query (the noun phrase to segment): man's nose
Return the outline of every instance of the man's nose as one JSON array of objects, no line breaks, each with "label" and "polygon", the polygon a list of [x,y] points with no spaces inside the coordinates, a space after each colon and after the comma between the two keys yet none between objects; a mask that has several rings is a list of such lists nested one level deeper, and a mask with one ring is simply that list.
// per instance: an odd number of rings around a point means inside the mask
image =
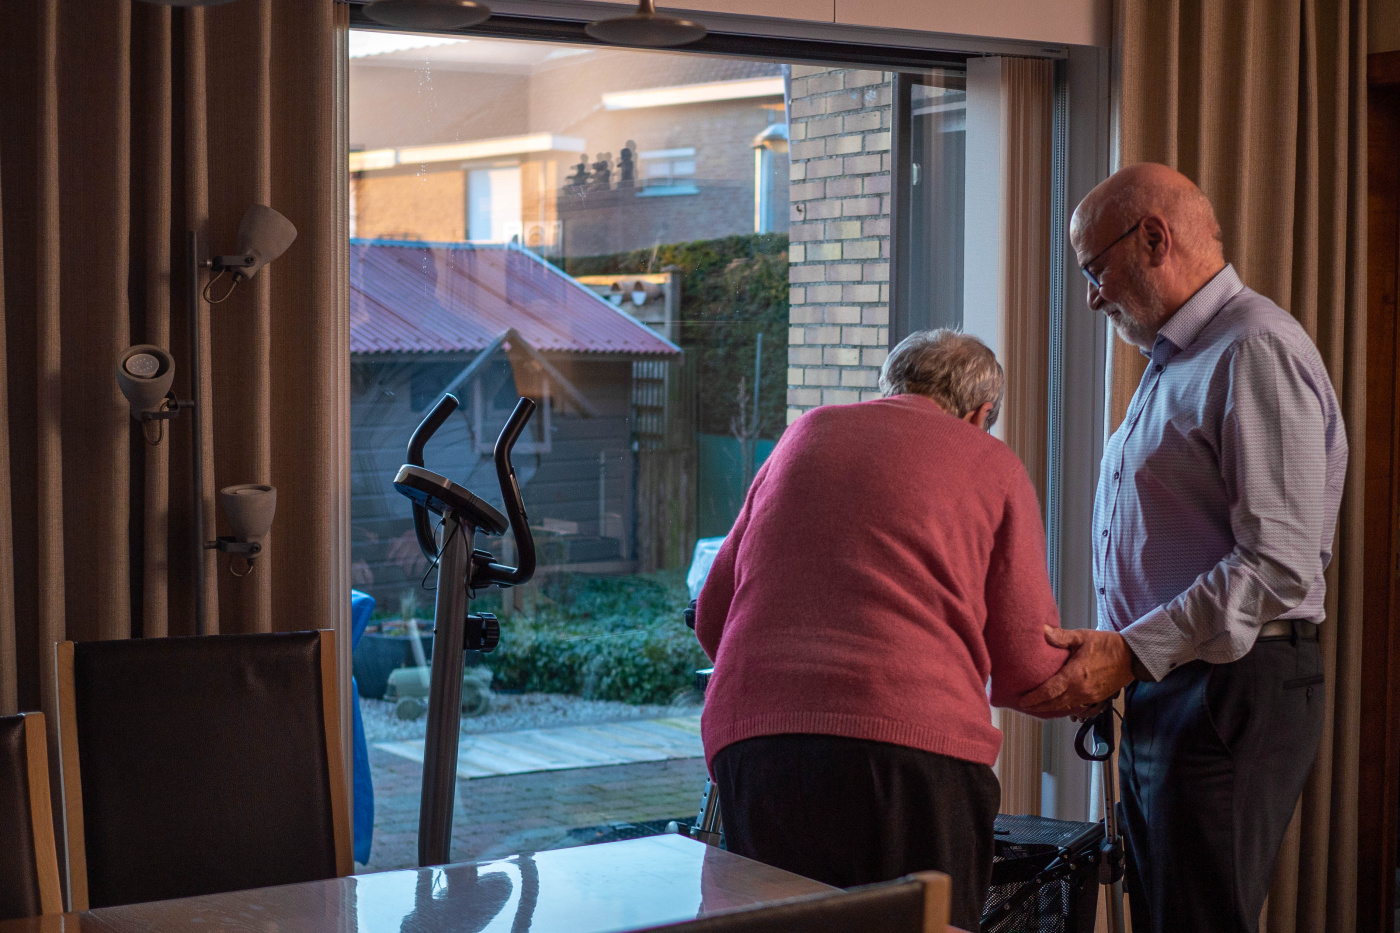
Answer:
[{"label": "man's nose", "polygon": [[1088,305],[1091,310],[1098,311],[1105,303],[1100,291],[1093,283],[1087,283],[1087,301]]}]

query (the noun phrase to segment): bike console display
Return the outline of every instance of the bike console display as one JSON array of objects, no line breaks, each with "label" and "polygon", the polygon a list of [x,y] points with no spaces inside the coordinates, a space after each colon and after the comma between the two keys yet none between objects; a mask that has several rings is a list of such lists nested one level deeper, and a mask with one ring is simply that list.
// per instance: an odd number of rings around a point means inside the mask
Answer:
[{"label": "bike console display", "polygon": [[491,535],[502,535],[509,527],[507,517],[465,488],[438,474],[419,466],[404,464],[394,479],[394,488],[414,503],[440,516],[455,511],[474,527]]}]

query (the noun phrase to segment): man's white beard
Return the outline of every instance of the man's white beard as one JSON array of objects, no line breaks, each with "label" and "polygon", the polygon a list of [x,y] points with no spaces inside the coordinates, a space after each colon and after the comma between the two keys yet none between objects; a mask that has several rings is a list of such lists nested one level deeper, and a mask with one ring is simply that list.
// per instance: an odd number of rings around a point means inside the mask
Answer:
[{"label": "man's white beard", "polygon": [[1142,269],[1128,265],[1125,270],[1130,282],[1130,286],[1139,306],[1137,315],[1131,314],[1121,302],[1111,306],[1119,312],[1116,316],[1109,317],[1120,337],[1131,345],[1150,350],[1155,342],[1156,337],[1167,316],[1162,299],[1149,284]]},{"label": "man's white beard", "polygon": [[1158,328],[1143,323],[1133,318],[1119,306],[1119,315],[1110,318],[1115,330],[1121,339],[1134,346],[1145,349],[1151,349],[1155,341]]}]

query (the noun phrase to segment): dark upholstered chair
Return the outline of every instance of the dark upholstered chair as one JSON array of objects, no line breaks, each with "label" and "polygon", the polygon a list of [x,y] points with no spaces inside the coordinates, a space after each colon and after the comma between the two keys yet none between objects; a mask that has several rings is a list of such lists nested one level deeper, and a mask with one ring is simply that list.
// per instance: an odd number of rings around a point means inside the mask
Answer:
[{"label": "dark upholstered chair", "polygon": [[804,896],[770,904],[738,909],[690,921],[651,928],[679,933],[872,933],[944,933],[948,928],[951,894],[950,878],[944,873],[923,872],[894,881],[841,891]]},{"label": "dark upholstered chair", "polygon": [[62,912],[62,908],[51,804],[44,716],[41,712],[0,717],[0,921]]},{"label": "dark upholstered chair", "polygon": [[61,751],[71,910],[76,910],[332,878],[352,872],[350,823],[340,738],[334,633],[321,632],[60,643],[57,648]]}]

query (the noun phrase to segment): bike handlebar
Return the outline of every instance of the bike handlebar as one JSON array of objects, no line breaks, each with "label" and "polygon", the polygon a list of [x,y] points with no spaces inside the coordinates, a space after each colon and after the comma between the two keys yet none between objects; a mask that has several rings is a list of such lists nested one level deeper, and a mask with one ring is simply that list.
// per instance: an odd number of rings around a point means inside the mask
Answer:
[{"label": "bike handlebar", "polygon": [[[517,551],[518,566],[510,567],[493,561],[477,566],[473,585],[515,586],[527,582],[533,575],[536,565],[536,553],[527,515],[511,459],[513,449],[537,405],[531,399],[521,397],[497,439],[493,453],[498,482]],[[427,443],[461,404],[452,394],[445,394],[415,430],[409,441],[407,456],[409,465],[424,467],[424,451]],[[438,552],[429,510],[415,500],[412,505],[415,533],[421,549],[429,560],[436,560]]]},{"label": "bike handlebar", "polygon": [[[410,439],[407,452],[408,464],[424,468],[424,451],[426,444],[460,404],[457,398],[450,394],[445,394],[415,430]],[[437,560],[438,550],[433,531],[431,517],[427,508],[415,501],[412,506],[415,534],[421,550],[430,561]]]},{"label": "bike handlebar", "polygon": [[536,406],[532,400],[521,397],[496,442],[493,453],[497,475],[505,509],[516,544],[518,566],[513,568],[493,562],[485,566],[486,583],[504,586],[521,585],[531,579],[536,566],[535,548],[517,478],[511,460],[511,452]]}]

